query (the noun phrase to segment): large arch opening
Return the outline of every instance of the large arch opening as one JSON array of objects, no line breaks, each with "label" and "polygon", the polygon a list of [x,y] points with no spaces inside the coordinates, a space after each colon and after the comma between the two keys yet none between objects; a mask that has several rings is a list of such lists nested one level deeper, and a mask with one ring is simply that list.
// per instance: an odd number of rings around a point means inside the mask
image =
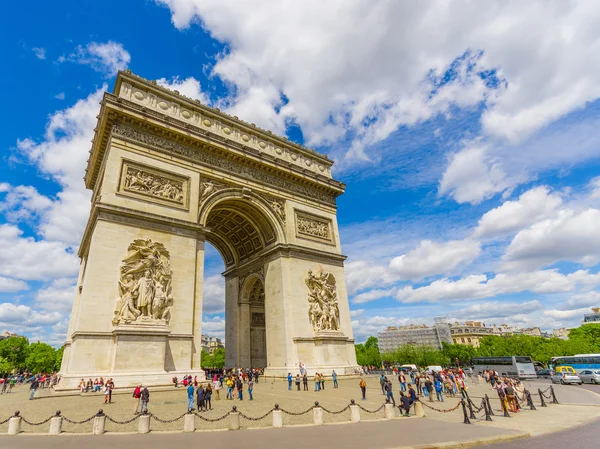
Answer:
[{"label": "large arch opening", "polygon": [[265,252],[283,240],[283,231],[280,220],[264,199],[246,194],[242,198],[238,192],[220,192],[207,199],[200,210],[199,221],[206,228],[203,321],[203,335],[217,337],[225,344],[225,367],[264,368],[268,366],[266,318],[265,313],[265,262],[263,258]]}]

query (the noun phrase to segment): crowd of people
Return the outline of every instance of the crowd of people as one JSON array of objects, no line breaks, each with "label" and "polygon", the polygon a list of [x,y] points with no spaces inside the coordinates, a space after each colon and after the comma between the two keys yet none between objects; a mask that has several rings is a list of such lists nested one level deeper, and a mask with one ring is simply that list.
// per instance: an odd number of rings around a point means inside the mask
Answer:
[{"label": "crowd of people", "polygon": [[1,394],[6,394],[11,393],[15,386],[30,383],[30,399],[33,399],[36,391],[40,389],[50,388],[55,386],[59,382],[60,378],[56,373],[49,374],[43,373],[37,375],[33,375],[30,373],[22,373],[18,374],[8,375],[0,378],[1,390]]}]

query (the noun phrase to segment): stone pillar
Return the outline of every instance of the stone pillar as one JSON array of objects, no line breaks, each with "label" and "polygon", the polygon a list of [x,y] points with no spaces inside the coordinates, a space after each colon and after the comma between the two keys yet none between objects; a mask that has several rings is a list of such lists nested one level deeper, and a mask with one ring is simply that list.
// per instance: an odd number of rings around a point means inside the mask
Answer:
[{"label": "stone pillar", "polygon": [[240,426],[240,416],[239,412],[235,411],[234,411],[230,413],[229,418],[229,430],[239,430]]},{"label": "stone pillar", "polygon": [[390,419],[394,418],[394,409],[393,404],[389,403],[386,403],[384,406],[384,413],[385,419]]},{"label": "stone pillar", "polygon": [[313,409],[313,424],[316,425],[323,425],[323,412],[322,408],[317,405]]},{"label": "stone pillar", "polygon": [[250,326],[250,304],[247,298],[240,298],[239,307],[239,327],[238,354],[239,366],[243,367],[247,367],[251,366],[251,349]]},{"label": "stone pillar", "polygon": [[195,284],[193,310],[193,350],[191,364],[191,369],[196,370],[201,370],[201,358],[202,344],[201,340],[202,332],[202,320],[203,298],[204,276],[204,242],[203,237],[199,237],[196,241],[196,247],[195,274],[196,280]]},{"label": "stone pillar", "polygon": [[226,349],[226,362],[225,366],[240,366],[238,356],[239,352],[238,343],[240,330],[238,329],[239,317],[239,306],[238,302],[239,282],[239,277],[233,276],[225,276],[225,297],[226,335],[225,339],[229,342]]},{"label": "stone pillar", "polygon": [[22,418],[16,414],[14,415],[16,416],[11,417],[9,421],[8,430],[8,435],[18,435],[21,431],[21,424]]},{"label": "stone pillar", "polygon": [[354,405],[350,405],[350,410],[351,422],[360,422],[360,409],[358,405],[352,404]]},{"label": "stone pillar", "polygon": [[52,435],[57,435],[61,434],[62,430],[62,420],[63,420],[61,416],[56,416],[51,419],[50,424],[49,434]]},{"label": "stone pillar", "polygon": [[184,420],[184,432],[194,432],[195,430],[195,416],[193,413],[189,413],[185,415]]},{"label": "stone pillar", "polygon": [[414,404],[414,413],[416,417],[424,417],[425,415],[423,406],[421,402],[420,401],[416,401]]},{"label": "stone pillar", "polygon": [[277,409],[273,411],[272,422],[272,426],[275,428],[282,428],[283,426],[283,414],[281,410]]},{"label": "stone pillar", "polygon": [[142,434],[146,434],[150,432],[150,415],[148,414],[141,414],[139,418],[138,429],[138,433]]},{"label": "stone pillar", "polygon": [[99,415],[94,416],[93,424],[93,432],[92,430],[93,435],[101,435],[105,433],[105,428],[106,416],[103,414]]}]

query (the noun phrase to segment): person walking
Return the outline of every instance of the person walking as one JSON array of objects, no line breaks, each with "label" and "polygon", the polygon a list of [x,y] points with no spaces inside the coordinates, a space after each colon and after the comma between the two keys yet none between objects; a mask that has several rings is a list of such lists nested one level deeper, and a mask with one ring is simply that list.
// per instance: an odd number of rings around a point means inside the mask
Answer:
[{"label": "person walking", "polygon": [[387,378],[382,374],[379,380],[380,381],[381,391],[382,389],[382,394],[386,395],[385,389],[385,385]]},{"label": "person walking", "polygon": [[366,400],[366,386],[367,386],[366,382],[362,376],[360,379],[359,385],[361,390],[362,398],[362,400]]},{"label": "person walking", "polygon": [[30,391],[30,395],[29,400],[33,400],[37,389],[38,389],[39,385],[39,382],[37,378],[34,378],[32,382],[31,381]]},{"label": "person walking", "polygon": [[193,385],[189,385],[187,388],[188,402],[188,411],[192,411],[195,407],[194,406],[194,389]]},{"label": "person walking", "polygon": [[243,384],[242,380],[238,377],[236,384],[238,392],[238,397],[240,401],[243,400]]},{"label": "person walking", "polygon": [[433,384],[429,377],[427,377],[425,381],[425,384],[424,391],[427,392],[427,396],[429,397],[429,402],[434,402],[433,397]]},{"label": "person walking", "polygon": [[392,389],[392,385],[391,381],[388,380],[385,385],[384,387],[386,392],[386,401],[388,402],[392,402],[393,406],[395,407],[396,405]]},{"label": "person walking", "polygon": [[[204,390],[201,384],[197,389],[196,391],[197,399],[197,410],[200,411],[204,411],[205,409],[205,403]],[[193,386],[190,382],[190,384],[193,389]]]},{"label": "person walking", "polygon": [[[249,377],[247,388],[250,402],[251,401],[253,400],[253,387],[254,383],[252,379],[252,377]],[[300,390],[299,385],[298,383],[298,391]]]},{"label": "person walking", "polygon": [[301,379],[299,374],[298,373],[295,379],[295,383],[297,388],[297,391],[300,391],[300,387]]},{"label": "person walking", "polygon": [[320,377],[321,389],[324,390],[325,390],[325,377],[323,373],[321,373],[319,377]]},{"label": "person walking", "polygon": [[134,389],[133,395],[134,401],[134,415],[139,413],[138,412],[139,408],[140,410],[141,390],[141,384],[137,384],[139,385]]},{"label": "person walking", "polygon": [[305,371],[302,378],[303,384],[303,389],[304,391],[308,391],[309,390],[308,383],[308,379],[307,374]]},{"label": "person walking", "polygon": [[338,388],[338,385],[337,374],[334,369],[332,373],[333,387],[334,388]]},{"label": "person walking", "polygon": [[212,404],[211,402],[213,390],[211,385],[209,382],[206,387],[204,392],[205,400],[205,409],[208,410],[212,410]]},{"label": "person walking", "polygon": [[233,399],[233,389],[234,385],[233,381],[231,377],[228,377],[226,381],[227,390],[227,394],[226,399],[231,400]]},{"label": "person walking", "polygon": [[141,402],[140,409],[140,413],[143,414],[147,413],[148,409],[148,406],[150,395],[148,388],[146,386],[142,386],[142,389],[140,395]]},{"label": "person walking", "polygon": [[444,402],[443,391],[443,387],[442,382],[438,379],[440,378],[436,378],[434,382],[434,386],[436,393],[437,400],[441,402]]},{"label": "person walking", "polygon": [[292,380],[293,380],[291,372],[290,374],[289,372],[287,377],[288,383],[288,390],[292,390]]},{"label": "person walking", "polygon": [[105,386],[105,395],[104,404],[106,404],[110,403],[111,394],[111,390],[110,383],[108,380]]},{"label": "person walking", "polygon": [[320,391],[320,378],[318,373],[315,373],[314,378],[315,390],[314,390],[315,392]]},{"label": "person walking", "polygon": [[401,391],[405,392],[407,389],[407,382],[406,377],[402,371],[400,371],[398,378],[398,379],[400,383],[400,391]]}]

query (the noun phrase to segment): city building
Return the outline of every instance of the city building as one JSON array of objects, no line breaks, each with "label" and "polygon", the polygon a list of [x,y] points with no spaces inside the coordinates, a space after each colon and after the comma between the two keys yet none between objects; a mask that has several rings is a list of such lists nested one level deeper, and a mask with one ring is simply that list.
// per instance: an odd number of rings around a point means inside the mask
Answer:
[{"label": "city building", "polygon": [[379,348],[382,353],[391,352],[404,345],[408,345],[429,346],[441,349],[443,342],[452,343],[450,325],[442,318],[436,318],[434,326],[421,325],[391,326],[378,334]]},{"label": "city building", "polygon": [[201,338],[202,346],[202,351],[208,352],[212,355],[217,348],[224,348],[224,344],[222,343],[221,338],[204,335],[203,334]]},{"label": "city building", "polygon": [[15,333],[10,333],[12,332],[5,331],[4,333],[0,334],[0,340],[3,340],[12,337],[19,337],[19,335]]},{"label": "city building", "polygon": [[554,329],[552,332],[552,337],[558,338],[566,340],[569,336],[570,329],[565,328],[561,328],[559,329]]},{"label": "city building", "polygon": [[497,324],[493,324],[493,333],[494,335],[503,336],[518,335],[523,333],[522,332],[520,328],[515,326],[511,326],[507,324],[502,324],[498,326],[495,325]]},{"label": "city building", "polygon": [[600,322],[600,308],[592,308],[592,313],[584,315],[583,324],[599,324]]},{"label": "city building", "polygon": [[494,334],[494,328],[490,327],[486,327],[485,323],[477,321],[466,321],[462,324],[457,322],[450,328],[451,332],[453,343],[458,344],[462,344],[472,346],[476,348],[480,347],[480,340],[483,338]]}]

